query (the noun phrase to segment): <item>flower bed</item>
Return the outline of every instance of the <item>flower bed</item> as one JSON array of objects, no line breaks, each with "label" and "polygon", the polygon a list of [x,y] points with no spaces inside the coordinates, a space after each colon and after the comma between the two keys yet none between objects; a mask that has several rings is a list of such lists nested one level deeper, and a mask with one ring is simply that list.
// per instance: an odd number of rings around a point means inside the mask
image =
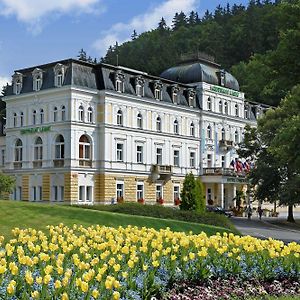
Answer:
[{"label": "flower bed", "polygon": [[242,280],[254,279],[264,281],[283,280],[300,280],[300,245],[295,243],[287,245],[280,241],[270,240],[260,240],[250,237],[241,237],[230,234],[217,235],[209,237],[204,233],[197,235],[174,232],[168,229],[157,231],[153,229],[132,227],[133,226],[115,228],[96,226],[86,228],[75,225],[71,229],[62,225],[56,226],[48,226],[47,233],[31,229],[21,230],[17,228],[13,230],[14,239],[1,246],[3,240],[0,236],[0,299],[120,299],[144,299],[152,295],[158,295],[164,293],[170,284],[187,280],[207,280],[217,278],[224,279],[236,277]]}]

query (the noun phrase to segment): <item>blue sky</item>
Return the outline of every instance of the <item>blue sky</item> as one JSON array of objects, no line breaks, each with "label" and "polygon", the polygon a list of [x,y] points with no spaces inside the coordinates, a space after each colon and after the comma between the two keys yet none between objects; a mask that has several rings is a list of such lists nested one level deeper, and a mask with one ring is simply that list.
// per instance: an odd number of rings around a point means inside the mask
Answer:
[{"label": "blue sky", "polygon": [[121,43],[129,39],[134,28],[139,33],[156,27],[162,15],[169,25],[175,13],[182,11],[187,13],[193,10],[197,11],[201,18],[206,9],[213,11],[218,4],[225,6],[227,2],[231,4],[247,4],[249,0],[0,0],[0,87],[11,78],[14,70],[77,56],[79,49],[84,48],[91,57],[100,57],[104,55],[109,45],[114,44],[116,40]]}]

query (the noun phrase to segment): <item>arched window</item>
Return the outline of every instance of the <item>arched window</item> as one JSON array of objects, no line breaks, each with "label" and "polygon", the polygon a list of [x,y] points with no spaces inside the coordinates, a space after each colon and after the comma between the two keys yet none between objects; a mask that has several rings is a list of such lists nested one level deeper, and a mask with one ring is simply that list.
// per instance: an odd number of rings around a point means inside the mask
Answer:
[{"label": "arched window", "polygon": [[117,125],[122,126],[123,126],[123,114],[121,110],[119,109],[117,113]]},{"label": "arched window", "polygon": [[89,139],[86,135],[82,135],[79,140],[79,164],[83,166],[90,165],[91,155],[91,144]]},{"label": "arched window", "polygon": [[83,123],[84,119],[84,109],[82,105],[80,105],[79,108],[78,113],[78,117],[79,121],[82,121]]},{"label": "arched window", "polygon": [[175,134],[179,134],[179,125],[177,120],[175,120],[173,124],[174,130],[174,132]]},{"label": "arched window", "polygon": [[44,110],[42,109],[40,109],[40,124],[43,124],[44,122]]},{"label": "arched window", "polygon": [[159,117],[157,117],[156,122],[156,130],[160,132],[162,131],[162,129],[161,118]]},{"label": "arched window", "polygon": [[43,159],[43,143],[41,138],[39,137],[37,137],[34,144],[34,161],[38,161]]},{"label": "arched window", "polygon": [[58,111],[57,107],[54,107],[53,112],[53,121],[56,122],[57,121],[57,117]]},{"label": "arched window", "polygon": [[13,126],[16,127],[17,127],[17,113],[14,113],[13,116]]},{"label": "arched window", "polygon": [[64,159],[65,152],[64,149],[65,151],[64,142],[64,137],[62,135],[58,135],[55,141],[55,159]]},{"label": "arched window", "polygon": [[221,99],[219,102],[219,112],[222,113],[223,113],[223,107]]},{"label": "arched window", "polygon": [[221,140],[225,140],[225,130],[226,129],[222,128],[221,133]]},{"label": "arched window", "polygon": [[32,124],[35,125],[36,123],[36,114],[37,114],[36,110],[33,110],[32,117]]},{"label": "arched window", "polygon": [[238,118],[239,116],[239,108],[238,104],[235,104],[235,114]]},{"label": "arched window", "polygon": [[61,120],[64,121],[65,119],[66,109],[65,111],[65,107],[64,104],[61,108]]},{"label": "arched window", "polygon": [[210,112],[212,109],[212,102],[210,97],[208,97],[207,102],[207,108]]},{"label": "arched window", "polygon": [[190,135],[194,137],[195,135],[195,127],[193,121],[190,126]]},{"label": "arched window", "polygon": [[140,129],[144,128],[143,127],[143,121],[141,113],[138,113],[137,118],[137,127]]},{"label": "arched window", "polygon": [[18,139],[15,144],[15,161],[18,162],[22,162],[23,156],[23,145],[21,140],[19,139]]},{"label": "arched window", "polygon": [[208,125],[207,130],[207,136],[210,140],[212,137],[212,132],[211,127],[212,126]]},{"label": "arched window", "polygon": [[226,102],[225,101],[224,106],[225,114],[228,114],[228,103]]},{"label": "arched window", "polygon": [[234,135],[234,139],[235,143],[239,143],[239,135],[237,130],[236,130]]},{"label": "arched window", "polygon": [[93,122],[93,111],[92,107],[89,107],[87,113],[88,122],[91,123]]},{"label": "arched window", "polygon": [[24,114],[22,111],[20,114],[20,126],[23,127],[24,123]]}]

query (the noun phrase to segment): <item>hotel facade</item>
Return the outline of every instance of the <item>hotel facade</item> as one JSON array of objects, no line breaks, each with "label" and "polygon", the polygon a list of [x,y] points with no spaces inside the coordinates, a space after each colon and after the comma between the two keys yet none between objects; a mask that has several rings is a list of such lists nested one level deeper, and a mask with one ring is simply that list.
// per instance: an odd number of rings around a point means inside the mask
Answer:
[{"label": "hotel facade", "polygon": [[255,126],[257,117],[266,109],[262,104],[246,102],[236,79],[214,62],[199,58],[183,62],[176,66],[165,71],[158,77],[139,71],[119,66],[104,64],[93,64],[73,59],[69,59],[30,68],[15,71],[12,77],[12,85],[7,87],[4,99],[6,106],[6,122],[5,135],[0,138],[2,170],[16,179],[16,186],[11,198],[16,200],[35,201],[65,201],[84,204],[143,201],[150,204],[156,203],[159,199],[166,205],[173,205],[180,196],[185,175],[191,172],[196,176],[200,176],[206,191],[206,200],[226,208],[234,205],[233,200],[237,191],[243,188],[247,184],[244,172],[236,172],[229,163],[237,158],[236,147],[242,141],[245,124]]}]

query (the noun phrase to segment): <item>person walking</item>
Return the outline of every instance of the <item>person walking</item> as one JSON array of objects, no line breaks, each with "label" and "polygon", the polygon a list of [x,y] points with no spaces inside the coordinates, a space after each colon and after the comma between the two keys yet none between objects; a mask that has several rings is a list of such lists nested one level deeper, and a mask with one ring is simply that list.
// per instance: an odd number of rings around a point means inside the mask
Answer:
[{"label": "person walking", "polygon": [[263,212],[263,211],[260,205],[258,208],[258,213],[260,221],[261,220]]},{"label": "person walking", "polygon": [[250,206],[251,205],[249,205],[246,210],[248,218],[248,220],[250,220],[252,215],[252,210]]}]

